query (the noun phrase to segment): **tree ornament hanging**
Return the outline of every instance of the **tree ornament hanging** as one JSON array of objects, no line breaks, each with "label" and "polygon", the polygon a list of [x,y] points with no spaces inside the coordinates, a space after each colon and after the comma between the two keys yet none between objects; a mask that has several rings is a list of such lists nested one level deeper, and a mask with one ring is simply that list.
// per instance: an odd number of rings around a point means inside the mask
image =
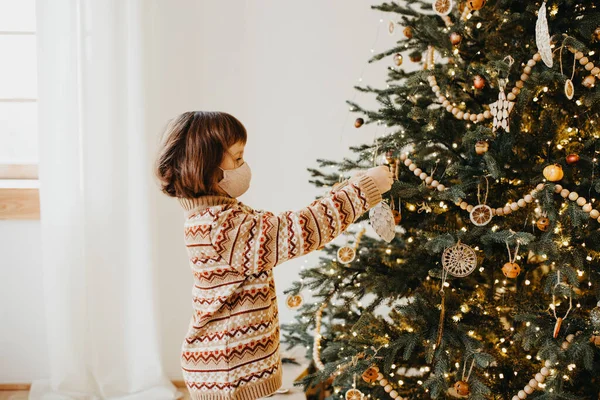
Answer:
[{"label": "tree ornament hanging", "polygon": [[381,202],[376,206],[370,209],[369,216],[370,224],[378,235],[385,241],[389,243],[395,238],[395,224],[394,217],[389,205],[385,202]]},{"label": "tree ornament hanging", "polygon": [[[364,396],[362,392],[360,390],[356,389],[356,374],[354,374],[353,377],[353,382],[352,389],[349,389],[345,394],[345,399],[348,400],[362,400]],[[353,357],[353,365],[357,364],[356,363],[356,357]]]},{"label": "tree ornament hanging", "polygon": [[538,12],[538,18],[536,24],[536,43],[538,51],[541,56],[543,62],[548,68],[552,68],[553,64],[551,43],[550,38],[547,17],[546,1],[544,1],[541,6]]},{"label": "tree ornament hanging", "polygon": [[470,387],[468,383],[463,381],[458,381],[453,385],[454,393],[456,394],[450,394],[458,398],[466,398],[469,396],[470,392]]},{"label": "tree ornament hanging", "polygon": [[575,89],[574,85],[571,79],[567,79],[565,83],[564,90],[566,97],[570,100],[574,97]]},{"label": "tree ornament hanging", "polygon": [[503,274],[508,278],[514,279],[515,278],[520,274],[521,270],[520,266],[516,263],[508,262],[503,265],[502,270]]},{"label": "tree ornament hanging", "polygon": [[422,59],[422,54],[420,53],[411,53],[409,57],[411,61],[412,62],[416,63],[421,61]]},{"label": "tree ornament hanging", "polygon": [[303,297],[300,293],[295,295],[291,294],[287,296],[286,301],[286,305],[289,309],[294,310],[295,310],[301,307],[303,303]]},{"label": "tree ornament hanging", "polygon": [[508,278],[514,279],[520,274],[521,270],[520,266],[516,262],[520,244],[519,240],[516,241],[517,245],[513,256],[511,252],[510,246],[508,240],[506,240],[506,244],[509,258],[509,262],[505,263],[502,268],[503,274]]},{"label": "tree ornament hanging", "polygon": [[379,368],[375,365],[373,365],[363,372],[362,377],[363,380],[367,383],[372,383],[378,380]]},{"label": "tree ornament hanging", "polygon": [[447,273],[455,277],[464,277],[470,275],[475,269],[477,265],[477,256],[475,251],[469,246],[463,243],[459,240],[456,244],[445,249],[442,256],[442,266]]},{"label": "tree ornament hanging", "polygon": [[484,154],[488,151],[489,147],[489,143],[486,141],[477,141],[475,145],[475,150],[477,155],[482,155]]},{"label": "tree ornament hanging", "polygon": [[346,245],[337,250],[337,255],[338,261],[343,264],[348,264],[352,262],[355,258],[357,253],[360,242],[366,230],[365,228],[362,228],[360,232],[356,236],[355,242],[354,242],[353,246]]},{"label": "tree ornament hanging", "polygon": [[452,32],[450,35],[450,42],[455,46],[461,43],[462,39],[462,37],[460,34],[456,32]]},{"label": "tree ornament hanging", "polygon": [[439,15],[440,16],[444,16],[448,15],[451,11],[453,6],[453,0],[434,0],[432,7],[435,13]]},{"label": "tree ornament hanging", "polygon": [[390,20],[388,23],[388,33],[391,35],[393,35],[395,30],[395,27],[396,25],[394,21]]},{"label": "tree ornament hanging", "polygon": [[486,0],[468,0],[467,3],[468,10],[475,11],[479,10],[485,6],[486,2]]},{"label": "tree ornament hanging", "polygon": [[348,264],[352,262],[355,258],[356,257],[356,253],[354,249],[349,246],[345,246],[338,249],[337,256],[339,262],[343,264]]},{"label": "tree ornament hanging", "polygon": [[485,226],[491,221],[493,217],[493,213],[492,208],[486,205],[489,188],[489,182],[486,176],[485,178],[486,182],[486,190],[485,195],[482,203],[481,198],[481,192],[480,194],[481,184],[478,185],[478,189],[477,196],[479,205],[473,207],[470,213],[470,219],[473,224],[477,226]]},{"label": "tree ornament hanging", "polygon": [[596,41],[600,41],[600,27],[599,27],[594,30],[594,35],[593,33],[594,38]]},{"label": "tree ornament hanging", "polygon": [[[572,71],[572,75],[571,77],[566,79],[564,89],[565,95],[570,101],[574,96],[575,92],[575,88],[572,80],[573,80],[575,72],[576,61],[577,61],[575,56],[574,54]],[[564,74],[563,69],[562,54],[564,46],[564,44],[562,45],[560,49],[560,64],[561,74],[565,75]]]},{"label": "tree ornament hanging", "polygon": [[546,214],[543,214],[542,216],[538,218],[536,222],[536,226],[540,231],[545,232],[548,230],[550,223],[550,221]]},{"label": "tree ornament hanging", "polygon": [[355,124],[354,124],[356,128],[360,128],[364,123],[364,119],[360,117],[355,120]]},{"label": "tree ornament hanging", "polygon": [[546,166],[543,171],[543,174],[546,179],[551,182],[555,182],[559,181],[563,178],[564,174],[562,167],[558,164],[553,164]]},{"label": "tree ornament hanging", "polygon": [[345,399],[348,400],[362,400],[363,396],[364,396],[362,392],[360,390],[353,388],[351,389],[349,389],[345,394]]},{"label": "tree ornament hanging", "polygon": [[403,63],[403,55],[400,53],[396,53],[393,58],[395,66],[401,66]]},{"label": "tree ornament hanging", "polygon": [[485,79],[479,75],[476,75],[473,82],[474,87],[479,90],[483,89],[485,86]]},{"label": "tree ornament hanging", "polygon": [[446,391],[453,397],[458,398],[468,398],[471,392],[469,383],[468,382],[470,378],[475,361],[474,356],[469,369],[468,374],[465,374],[466,370],[466,362],[468,358],[466,359],[463,365],[462,379],[458,381],[450,388]]},{"label": "tree ornament hanging", "polygon": [[409,26],[408,26],[404,28],[403,32],[404,36],[408,39],[411,39],[413,36],[413,32],[411,27]]},{"label": "tree ornament hanging", "polygon": [[[513,109],[515,104],[514,102],[507,99],[505,92],[506,80],[501,78],[499,80],[499,91],[498,100],[490,105],[490,112],[493,117],[493,132],[496,132],[500,128],[507,132],[510,132],[509,116]],[[506,56],[503,61],[508,61],[509,69],[514,63],[514,59],[510,56]]]},{"label": "tree ornament hanging", "polygon": [[566,159],[567,164],[572,165],[578,163],[580,159],[580,156],[577,154],[569,154],[568,156],[567,154],[565,161]]},{"label": "tree ornament hanging", "polygon": [[569,285],[569,306],[566,312],[563,317],[558,317],[556,310],[556,289],[562,285],[567,285],[562,282],[560,270],[557,273],[557,283],[553,286],[552,293],[552,309],[554,317],[556,321],[553,334],[553,338],[557,338],[559,334],[561,327],[562,323],[567,317],[572,309],[572,290]]}]

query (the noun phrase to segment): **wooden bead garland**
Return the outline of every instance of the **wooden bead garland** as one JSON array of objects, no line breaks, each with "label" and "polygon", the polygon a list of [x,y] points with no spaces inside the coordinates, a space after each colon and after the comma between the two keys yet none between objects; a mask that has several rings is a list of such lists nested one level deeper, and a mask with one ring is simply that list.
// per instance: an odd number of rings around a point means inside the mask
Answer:
[{"label": "wooden bead garland", "polygon": [[376,378],[379,384],[379,385],[383,387],[386,393],[390,393],[389,394],[392,399],[402,400],[406,400],[404,398],[400,396],[398,392],[393,388],[391,384],[384,376],[379,370],[377,366],[374,366],[369,369],[377,369],[378,373],[377,378]]},{"label": "wooden bead garland", "polygon": [[[534,202],[534,198],[539,191],[543,190],[546,184],[540,183],[524,197],[503,207],[500,207],[492,210],[494,216],[501,216],[508,215],[521,208],[525,208],[529,204]],[[596,219],[600,224],[600,211],[593,208],[592,204],[588,202],[585,198],[580,197],[576,192],[571,192],[567,189],[565,189],[559,184],[555,184],[555,193],[559,194],[564,198],[574,202],[581,207],[584,212],[588,213],[591,219]],[[446,186],[440,183],[424,172],[416,167],[412,160],[409,159],[407,153],[402,153],[400,159],[406,167],[414,166],[413,172],[419,171],[420,175],[414,174],[428,185],[439,191],[447,190]],[[471,205],[459,198],[454,204],[470,213],[475,206]]]},{"label": "wooden bead garland", "polygon": [[[521,400],[526,399],[528,395],[533,393],[537,389],[541,390],[539,385],[544,383],[545,379],[552,373],[552,363],[550,360],[546,360],[543,367],[540,370],[529,382],[523,389],[518,392],[518,394],[513,396],[511,400]],[[566,351],[576,336],[570,333],[562,344],[562,349]]]},{"label": "wooden bead garland", "polygon": [[325,367],[323,363],[320,358],[320,352],[321,334],[320,334],[322,314],[327,305],[327,301],[324,301],[317,311],[315,318],[315,337],[313,343],[313,359],[316,367],[320,370],[324,369]]},{"label": "wooden bead garland", "polygon": [[[490,110],[486,110],[480,113],[476,113],[468,111],[462,111],[457,107],[452,104],[442,92],[434,75],[430,75],[427,79],[432,90],[436,96],[438,101],[449,113],[453,114],[456,119],[468,121],[475,123],[483,122],[485,120],[494,118]],[[577,50],[570,46],[566,46],[571,53],[575,54],[575,57],[589,74],[583,81],[583,85],[589,88],[594,86],[596,78],[600,78],[600,67],[598,67],[585,56],[583,52]],[[529,78],[533,67],[542,60],[540,53],[535,53],[531,59],[527,61],[523,69],[520,79],[516,81],[515,85],[512,89],[506,96],[507,101],[515,101],[525,83]]]},{"label": "wooden bead garland", "polygon": [[[438,101],[448,112],[453,114],[456,119],[474,122],[475,123],[481,122],[487,119],[492,119],[493,116],[490,110],[486,110],[480,113],[464,112],[454,105],[443,95],[434,75],[430,75],[427,79],[432,90],[437,97]],[[540,53],[536,53],[527,63],[521,76],[521,79],[516,82],[514,87],[511,92],[506,95],[506,99],[511,102],[514,101],[524,85],[524,82],[529,79],[529,75],[531,74],[531,68],[537,64],[541,59]]]}]

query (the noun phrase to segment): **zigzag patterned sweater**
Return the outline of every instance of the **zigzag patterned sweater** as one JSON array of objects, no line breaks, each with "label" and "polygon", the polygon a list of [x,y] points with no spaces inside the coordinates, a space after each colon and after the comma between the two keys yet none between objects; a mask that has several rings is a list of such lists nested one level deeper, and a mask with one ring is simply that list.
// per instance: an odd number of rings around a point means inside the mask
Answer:
[{"label": "zigzag patterned sweater", "polygon": [[322,198],[314,201],[307,207],[295,212],[272,213],[254,210],[233,198],[222,196],[206,196],[190,199],[178,198],[186,212],[185,229],[185,242],[194,279],[192,291],[193,313],[181,350],[181,363],[183,378],[193,400],[253,400],[273,393],[282,385],[282,369],[279,352],[279,327],[278,312],[272,268],[281,263],[320,248],[331,241],[366,211],[381,201],[381,194],[372,178],[364,175],[345,182]]}]

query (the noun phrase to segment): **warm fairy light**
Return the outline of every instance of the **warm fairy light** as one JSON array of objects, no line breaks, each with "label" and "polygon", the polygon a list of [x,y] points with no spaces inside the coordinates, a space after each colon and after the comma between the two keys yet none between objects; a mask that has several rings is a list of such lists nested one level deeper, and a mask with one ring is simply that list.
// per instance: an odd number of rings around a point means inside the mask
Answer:
[{"label": "warm fairy light", "polygon": [[412,243],[413,242],[413,238],[411,237],[410,237],[407,239],[408,243]]},{"label": "warm fairy light", "polygon": [[532,356],[531,355],[527,355],[526,358],[526,359],[531,360]]},{"label": "warm fairy light", "polygon": [[499,377],[500,379],[504,379],[504,375],[501,373],[500,372]]},{"label": "warm fairy light", "polygon": [[505,348],[500,349],[502,350],[502,353],[507,353],[507,349]]},{"label": "warm fairy light", "polygon": [[525,285],[530,285],[531,284],[530,280],[526,280],[525,283]]},{"label": "warm fairy light", "polygon": [[391,255],[392,250],[388,248],[389,249],[386,249],[385,253],[389,255],[390,253]]}]

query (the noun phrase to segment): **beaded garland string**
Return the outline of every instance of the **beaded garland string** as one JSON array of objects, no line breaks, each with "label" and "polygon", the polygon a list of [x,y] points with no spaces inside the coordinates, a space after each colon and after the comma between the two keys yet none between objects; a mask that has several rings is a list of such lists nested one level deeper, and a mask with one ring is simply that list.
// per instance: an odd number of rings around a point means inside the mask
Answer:
[{"label": "beaded garland string", "polygon": [[[529,382],[526,386],[515,395],[513,396],[511,400],[521,400],[526,399],[528,395],[532,394],[536,389],[541,390],[544,388],[544,382],[547,377],[553,373],[551,360],[546,360],[543,367],[540,370]],[[570,334],[566,336],[566,340],[562,343],[561,347],[563,350],[567,350],[574,339],[576,335]]]},{"label": "beaded garland string", "polygon": [[[572,192],[558,184],[556,184],[554,189],[555,193],[559,194],[566,200],[574,201],[584,212],[588,213],[591,219],[596,219],[600,224],[600,211],[594,208],[586,199],[575,192]],[[526,195],[518,200],[503,207],[496,208],[492,208],[493,215],[498,216],[508,215],[515,211],[525,207],[529,204],[533,202],[537,193],[545,188],[546,184],[540,183]],[[409,158],[407,153],[402,153],[400,159],[404,165],[418,177],[434,190],[436,189],[441,192],[447,190],[446,186],[442,184],[423,171]],[[470,213],[474,208],[474,206],[459,198],[454,204]]]},{"label": "beaded garland string", "polygon": [[[456,119],[468,121],[475,123],[483,122],[485,120],[494,118],[491,110],[486,110],[482,112],[478,113],[467,111],[462,111],[457,107],[443,94],[435,76],[432,74],[427,79],[432,90],[437,97],[438,102],[445,108],[447,112],[452,113]],[[507,101],[513,102],[520,93],[525,83],[530,77],[533,67],[543,59],[539,52],[534,54],[530,60],[524,66],[519,80],[516,81],[515,85],[506,96]],[[575,55],[575,59],[591,74],[583,80],[585,86],[590,87],[594,85],[596,78],[600,78],[600,67],[595,66],[584,53],[570,46],[566,46],[569,51]],[[430,62],[427,69],[433,69],[433,62]]]}]

